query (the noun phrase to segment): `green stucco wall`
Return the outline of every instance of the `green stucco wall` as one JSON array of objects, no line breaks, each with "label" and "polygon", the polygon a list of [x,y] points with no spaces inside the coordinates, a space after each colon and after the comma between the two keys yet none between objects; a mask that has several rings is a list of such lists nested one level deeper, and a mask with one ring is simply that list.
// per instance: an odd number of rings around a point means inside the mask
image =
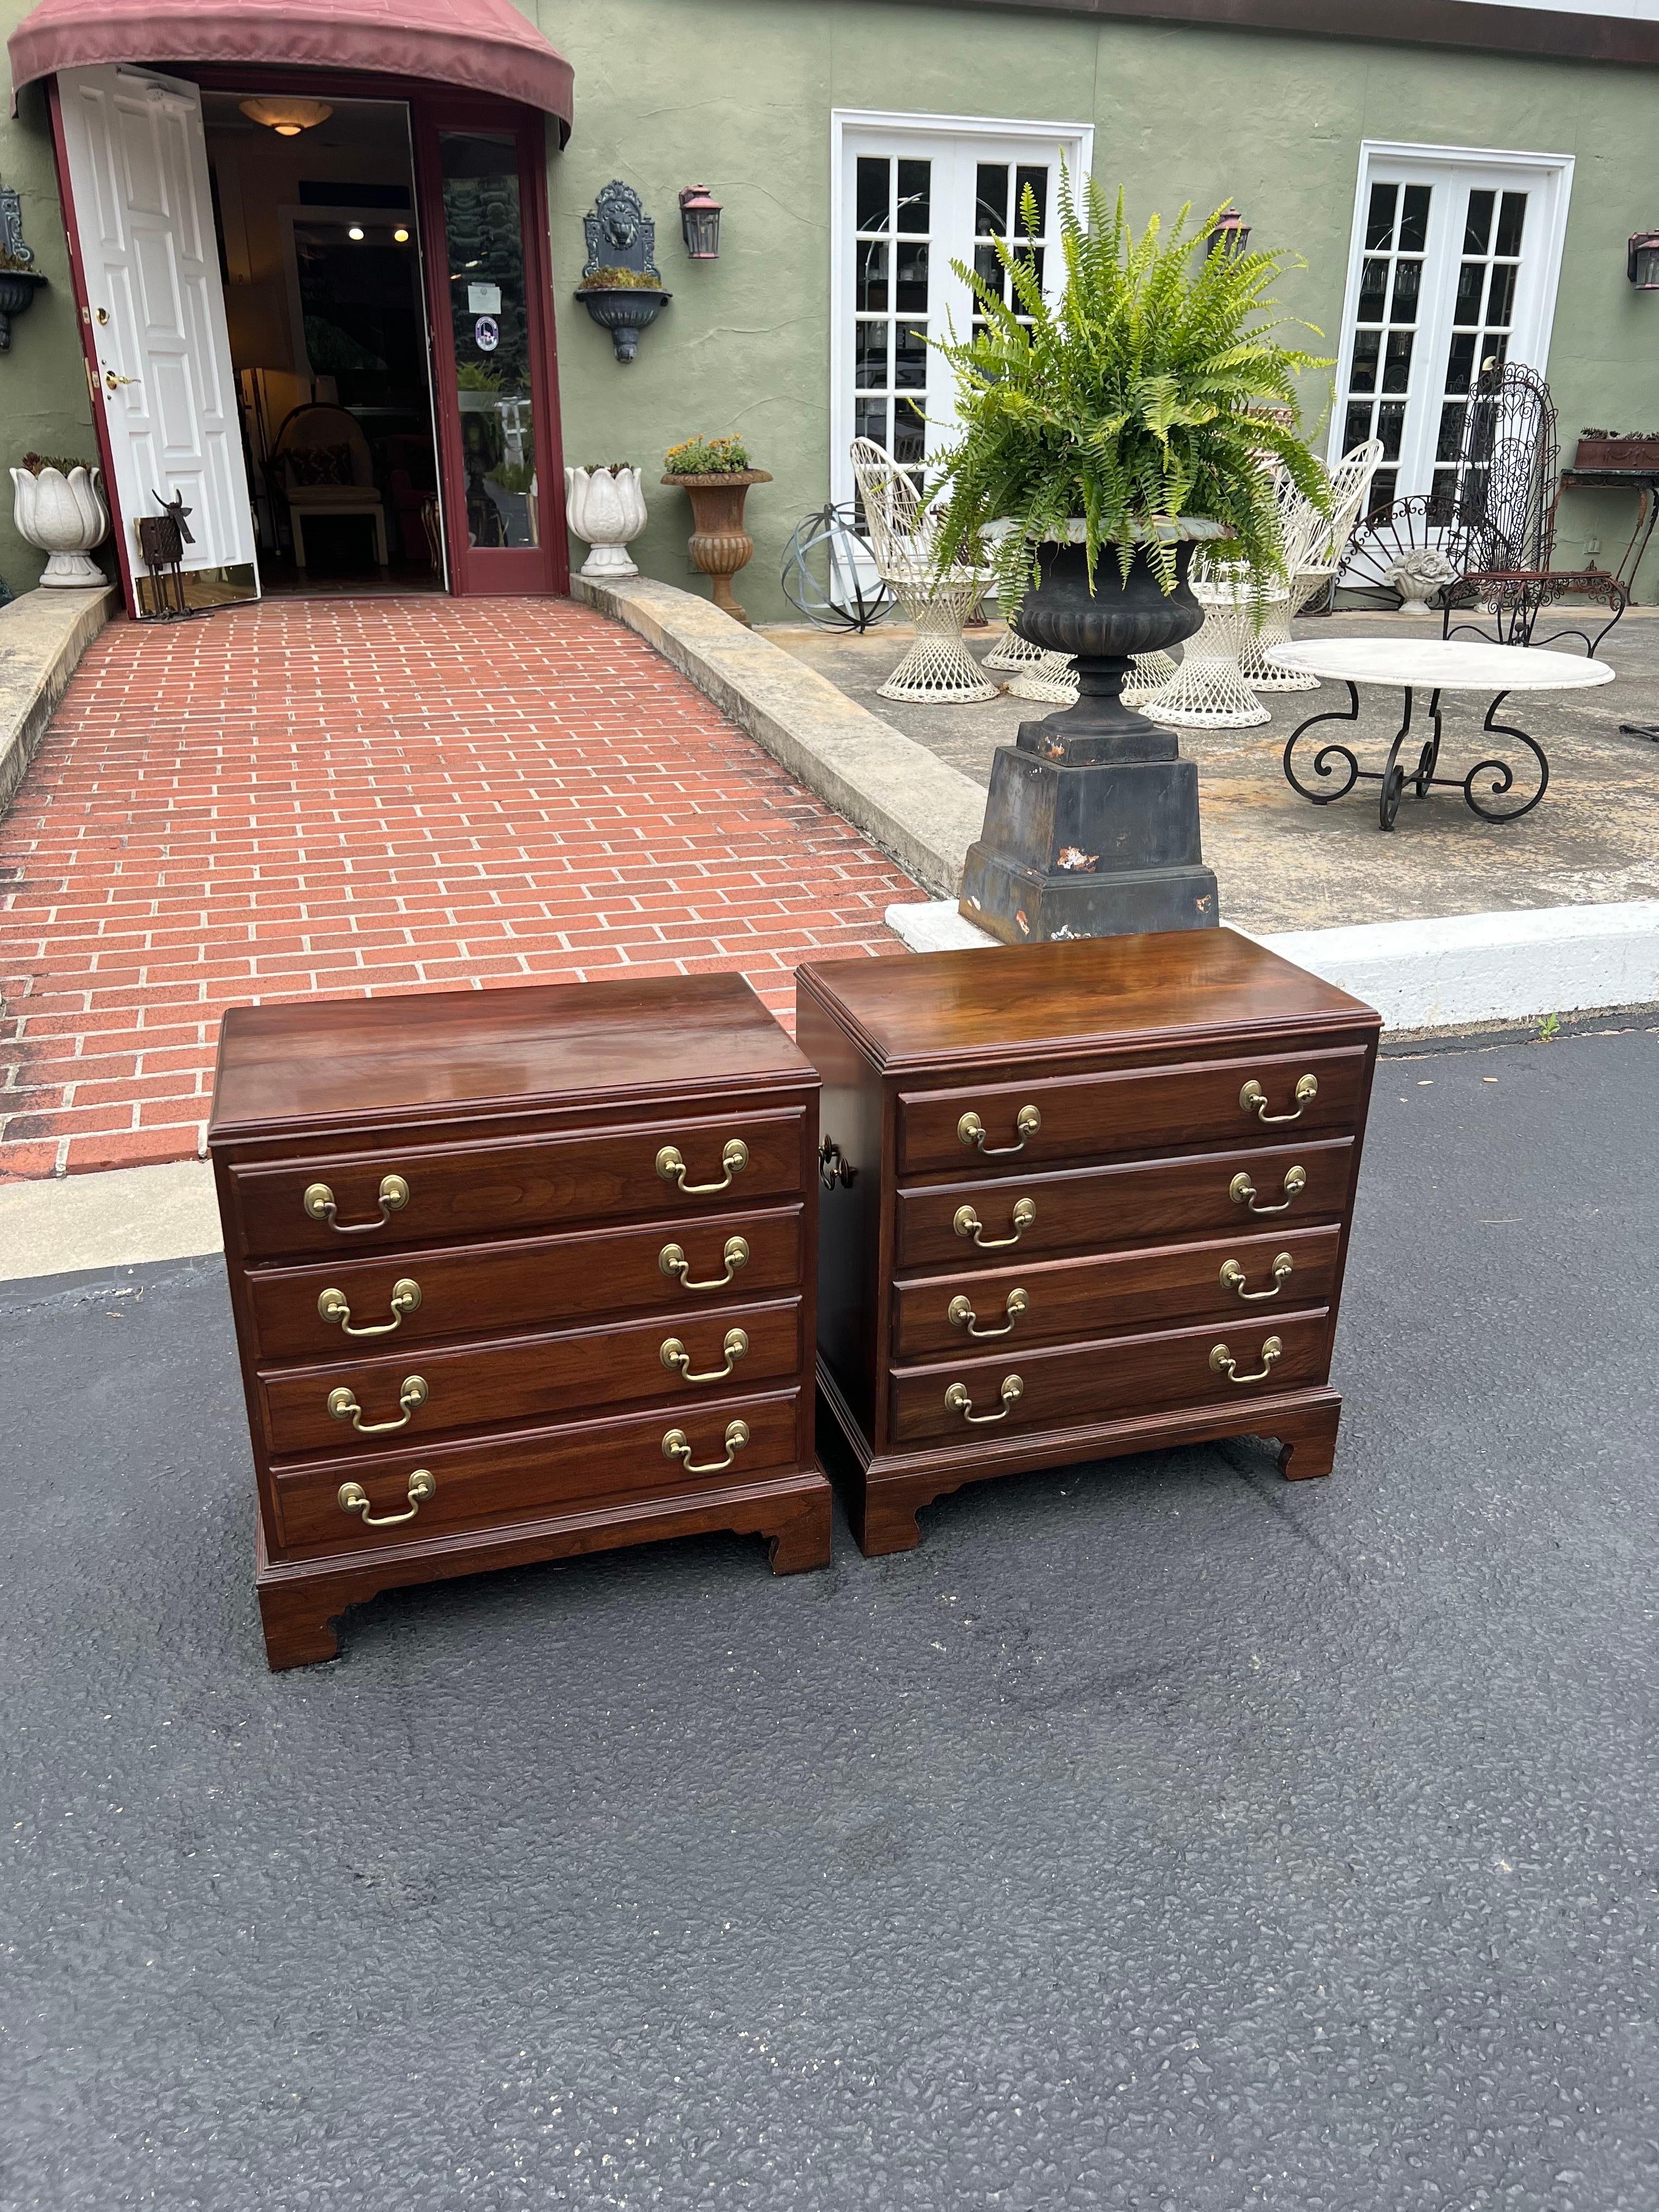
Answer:
[{"label": "green stucco wall", "polygon": [[[15,593],[34,587],[46,558],[22,542],[13,529],[10,470],[27,451],[76,456],[95,463],[97,449],[78,337],[45,94],[38,86],[25,90],[16,119],[0,104],[0,183],[18,187],[22,194],[24,237],[49,281],[24,314],[13,318],[10,351],[0,356],[0,574]],[[0,43],[27,10],[15,0],[0,0]]]},{"label": "green stucco wall", "polygon": [[[662,452],[689,432],[740,430],[775,481],[750,495],[757,553],[738,588],[758,620],[787,613],[776,575],[792,526],[826,496],[829,464],[830,116],[836,106],[1094,123],[1096,173],[1109,186],[1124,183],[1134,216],[1233,198],[1248,212],[1255,241],[1297,251],[1309,264],[1284,284],[1285,306],[1337,337],[1359,144],[1364,137],[1571,154],[1577,158],[1549,369],[1567,455],[1581,425],[1659,426],[1659,298],[1639,295],[1625,282],[1624,240],[1659,222],[1658,72],[1258,33],[857,0],[519,0],[576,69],[574,132],[548,165],[566,459],[643,462],[653,520],[635,555],[647,573],[702,589],[684,554],[688,502],[656,483]],[[23,186],[28,236],[53,284],[15,325],[12,352],[0,359],[0,460],[27,449],[94,450],[69,292],[44,100],[32,88],[16,120],[0,120],[0,180]],[[612,175],[633,184],[658,222],[659,262],[675,297],[626,368],[571,295],[583,258],[580,218]],[[1599,534],[1603,566],[1617,560],[1633,515],[1626,495],[1602,493],[1565,504],[1558,559],[1578,561],[1587,530]],[[726,205],[720,261],[692,264],[678,239],[678,191],[705,181]],[[0,571],[15,590],[33,584],[41,564],[10,532],[9,499],[0,516]],[[0,0],[0,35],[27,12],[21,0]],[[1641,596],[1659,596],[1659,550],[1640,580]]]}]

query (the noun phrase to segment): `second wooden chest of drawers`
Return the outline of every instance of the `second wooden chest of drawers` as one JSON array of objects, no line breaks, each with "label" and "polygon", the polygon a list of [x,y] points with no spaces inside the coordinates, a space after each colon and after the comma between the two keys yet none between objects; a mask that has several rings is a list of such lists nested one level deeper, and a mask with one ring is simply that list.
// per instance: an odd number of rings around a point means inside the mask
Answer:
[{"label": "second wooden chest of drawers", "polygon": [[1329,1363],[1380,1017],[1231,930],[1208,930],[804,968],[798,972],[798,1041],[823,1077],[819,1325],[820,1388],[843,1445],[849,1517],[867,1554],[915,1546],[917,1509],[963,1483],[1005,1472],[1249,1432],[1277,1438],[1283,1468],[1296,1478],[1330,1472],[1341,1401],[1328,1382]]},{"label": "second wooden chest of drawers", "polygon": [[225,1018],[210,1136],[259,1490],[258,1591],[273,1668],[334,1656],[333,1617],[383,1588],[696,1531],[733,1528],[766,1536],[779,1572],[828,1563],[831,1495],[812,1454],[817,1077],[740,978],[708,976],[234,1009]]}]

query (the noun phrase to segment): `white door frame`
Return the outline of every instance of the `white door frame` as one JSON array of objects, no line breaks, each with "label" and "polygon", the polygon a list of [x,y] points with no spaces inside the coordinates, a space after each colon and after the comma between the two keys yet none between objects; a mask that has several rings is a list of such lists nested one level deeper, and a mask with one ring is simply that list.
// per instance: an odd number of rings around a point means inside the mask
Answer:
[{"label": "white door frame", "polygon": [[[1537,179],[1540,228],[1534,275],[1518,298],[1508,356],[1547,374],[1575,164],[1571,155],[1366,139],[1359,149],[1328,453],[1333,465],[1341,458],[1351,367],[1371,184],[1397,167],[1468,173],[1501,172],[1529,173]],[[1409,453],[1402,442],[1398,496],[1428,491],[1433,427],[1438,421],[1438,391],[1428,394],[1432,414],[1426,445],[1419,427],[1429,416],[1420,413],[1416,447]],[[1419,321],[1419,340],[1430,376],[1441,374],[1450,327],[1449,297],[1443,284],[1439,295]],[[1455,265],[1460,257],[1455,251],[1442,259],[1441,273]],[[1442,209],[1440,220],[1449,220],[1449,210]],[[1422,483],[1407,480],[1421,474]]]},{"label": "white door frame", "polygon": [[[848,450],[853,419],[851,256],[846,212],[846,143],[848,134],[867,131],[925,144],[976,138],[990,142],[1058,144],[1078,199],[1092,169],[1094,129],[1087,123],[837,108],[830,119],[830,238],[829,473],[831,497],[838,502],[852,500],[854,487]],[[1051,251],[1045,269],[1051,284],[1062,264],[1058,252]],[[1050,238],[1055,235],[1058,222],[1051,217]]]}]

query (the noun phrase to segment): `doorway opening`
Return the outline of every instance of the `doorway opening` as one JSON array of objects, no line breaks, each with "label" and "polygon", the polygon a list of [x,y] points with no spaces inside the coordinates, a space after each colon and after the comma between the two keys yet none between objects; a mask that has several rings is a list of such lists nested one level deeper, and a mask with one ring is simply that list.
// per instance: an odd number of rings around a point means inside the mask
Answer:
[{"label": "doorway opening", "polygon": [[295,106],[249,91],[204,89],[202,108],[233,368],[237,384],[262,590],[270,592],[443,590],[444,536],[410,112],[404,101],[351,98],[297,104],[324,114],[300,129],[289,119]]}]

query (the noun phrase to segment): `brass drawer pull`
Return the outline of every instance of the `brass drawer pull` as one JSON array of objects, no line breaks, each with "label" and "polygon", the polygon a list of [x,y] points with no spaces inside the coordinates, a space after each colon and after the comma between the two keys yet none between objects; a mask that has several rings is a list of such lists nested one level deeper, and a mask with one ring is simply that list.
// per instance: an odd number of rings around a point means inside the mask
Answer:
[{"label": "brass drawer pull", "polygon": [[410,1194],[409,1183],[400,1175],[389,1174],[382,1178],[379,1189],[380,1217],[375,1220],[349,1224],[340,1222],[336,1217],[336,1202],[330,1185],[319,1182],[307,1186],[302,1199],[303,1212],[313,1219],[326,1223],[341,1234],[366,1233],[386,1225],[389,1216],[407,1206]]},{"label": "brass drawer pull", "polygon": [[674,1242],[665,1245],[659,1255],[659,1267],[664,1275],[678,1279],[683,1288],[689,1291],[711,1291],[731,1285],[736,1272],[746,1265],[751,1254],[745,1238],[735,1235],[726,1239],[723,1251],[726,1271],[720,1278],[698,1280],[691,1279],[689,1261],[682,1246]]},{"label": "brass drawer pull", "polygon": [[983,1234],[983,1226],[972,1206],[964,1204],[957,1209],[952,1222],[953,1231],[960,1237],[971,1239],[976,1245],[988,1249],[1002,1249],[1018,1243],[1023,1231],[1035,1222],[1036,1216],[1035,1200],[1022,1197],[1013,1206],[1012,1215],[1013,1233],[1008,1237],[988,1237]]},{"label": "brass drawer pull", "polygon": [[656,1154],[656,1171],[662,1179],[676,1185],[684,1194],[711,1194],[724,1191],[746,1166],[750,1158],[749,1149],[742,1139],[727,1139],[721,1151],[721,1163],[725,1172],[720,1182],[692,1183],[686,1181],[687,1169],[682,1152],[678,1146],[665,1146]]},{"label": "brass drawer pull", "polygon": [[1029,1295],[1024,1289],[1016,1287],[1009,1292],[1005,1309],[1007,1317],[1004,1325],[981,1328],[970,1300],[964,1295],[955,1296],[947,1305],[947,1320],[952,1326],[965,1327],[969,1334],[975,1338],[994,1338],[1011,1333],[1018,1317],[1029,1310],[1030,1302]]},{"label": "brass drawer pull", "polygon": [[409,1425],[415,1411],[427,1402],[430,1392],[424,1377],[413,1374],[404,1380],[399,1395],[400,1417],[392,1420],[366,1424],[362,1418],[362,1410],[352,1390],[347,1386],[338,1386],[330,1392],[325,1404],[329,1414],[338,1420],[349,1420],[355,1430],[366,1436],[393,1432]]},{"label": "brass drawer pull", "polygon": [[732,1375],[736,1362],[747,1353],[750,1340],[743,1328],[734,1327],[727,1331],[722,1342],[726,1363],[719,1370],[697,1372],[691,1369],[690,1356],[681,1340],[674,1336],[663,1340],[659,1355],[663,1364],[672,1371],[678,1371],[685,1383],[700,1384],[726,1379]]},{"label": "brass drawer pull", "polygon": [[697,1474],[722,1471],[731,1467],[737,1453],[749,1443],[750,1432],[747,1424],[740,1419],[732,1419],[725,1430],[726,1456],[719,1462],[696,1463],[690,1458],[691,1447],[684,1430],[672,1427],[662,1437],[662,1449],[665,1456],[682,1461],[685,1473]]},{"label": "brass drawer pull", "polygon": [[1263,1363],[1260,1370],[1253,1373],[1239,1374],[1234,1357],[1224,1342],[1215,1345],[1210,1355],[1209,1364],[1213,1372],[1225,1374],[1231,1383],[1237,1385],[1254,1383],[1268,1378],[1273,1364],[1281,1357],[1283,1350],[1282,1340],[1276,1335],[1269,1335],[1263,1343],[1261,1356]]},{"label": "brass drawer pull", "polygon": [[963,1114],[957,1126],[958,1139],[965,1146],[977,1147],[985,1157],[1003,1157],[1024,1152],[1027,1138],[1041,1131],[1042,1115],[1036,1105],[1028,1103],[1018,1109],[1015,1123],[1018,1140],[1009,1146],[989,1146],[985,1143],[986,1131],[981,1117],[972,1111]]},{"label": "brass drawer pull", "polygon": [[1239,1095],[1240,1108],[1247,1114],[1254,1113],[1263,1124],[1292,1123],[1301,1118],[1306,1103],[1318,1096],[1317,1077],[1308,1072],[1298,1079],[1294,1089],[1295,1110],[1283,1114],[1271,1114],[1267,1111],[1267,1097],[1261,1084],[1253,1079],[1244,1084]]},{"label": "brass drawer pull", "polygon": [[400,1525],[416,1518],[421,1504],[434,1496],[437,1486],[435,1477],[427,1469],[416,1469],[411,1474],[407,1489],[408,1511],[375,1516],[369,1511],[370,1501],[362,1486],[354,1480],[343,1484],[336,1495],[342,1511],[361,1513],[364,1526],[376,1528]]},{"label": "brass drawer pull", "polygon": [[1255,1214],[1271,1214],[1287,1210],[1295,1198],[1307,1185],[1306,1170],[1299,1164],[1293,1164],[1285,1173],[1282,1187],[1285,1194],[1283,1201],[1267,1205],[1258,1204],[1255,1188],[1248,1173],[1241,1171],[1233,1177],[1229,1187],[1229,1196],[1234,1203],[1245,1206]]},{"label": "brass drawer pull", "polygon": [[1248,1279],[1245,1269],[1236,1259],[1224,1261],[1219,1271],[1219,1281],[1222,1287],[1233,1290],[1242,1302],[1257,1302],[1279,1297],[1285,1282],[1293,1273],[1293,1261],[1288,1253],[1279,1252],[1272,1262],[1273,1287],[1253,1291],[1244,1287]]},{"label": "brass drawer pull", "polygon": [[1006,1419],[1012,1406],[1023,1394],[1024,1387],[1022,1377],[1016,1374],[1010,1374],[1002,1381],[999,1395],[1001,1401],[1000,1410],[994,1413],[975,1414],[972,1410],[972,1400],[967,1386],[960,1382],[952,1383],[946,1390],[945,1402],[948,1410],[960,1412],[966,1421],[976,1425],[986,1425]]},{"label": "brass drawer pull", "polygon": [[336,1287],[325,1288],[318,1298],[318,1313],[325,1323],[337,1323],[345,1335],[355,1338],[372,1338],[397,1331],[404,1316],[417,1310],[422,1299],[420,1286],[415,1279],[404,1278],[394,1283],[390,1299],[391,1319],[385,1322],[353,1327],[350,1318],[351,1309],[343,1293]]}]

